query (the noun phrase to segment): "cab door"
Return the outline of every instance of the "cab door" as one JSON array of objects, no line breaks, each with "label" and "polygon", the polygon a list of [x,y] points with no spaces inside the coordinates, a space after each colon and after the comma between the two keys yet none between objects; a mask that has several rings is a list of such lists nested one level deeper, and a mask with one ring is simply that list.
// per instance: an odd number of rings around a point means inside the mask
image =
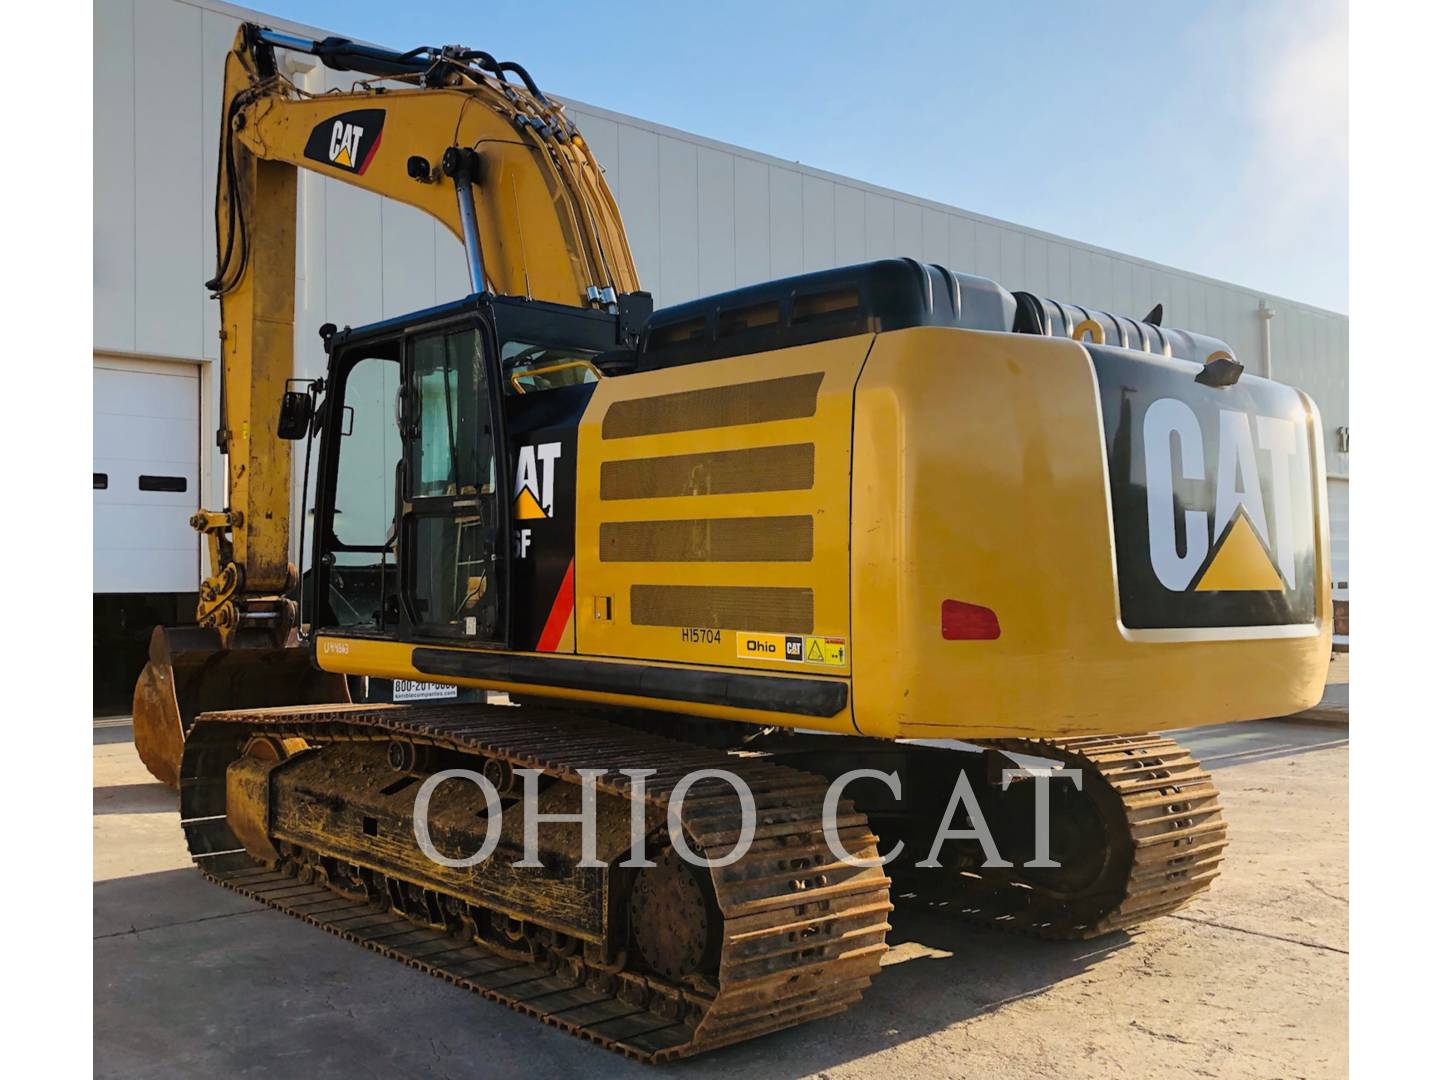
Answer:
[{"label": "cab door", "polygon": [[403,603],[409,631],[419,637],[452,638],[489,647],[508,647],[510,610],[507,482],[493,336],[489,323],[472,315],[462,320],[419,328],[406,336],[401,407],[405,455],[397,482],[399,493]]}]

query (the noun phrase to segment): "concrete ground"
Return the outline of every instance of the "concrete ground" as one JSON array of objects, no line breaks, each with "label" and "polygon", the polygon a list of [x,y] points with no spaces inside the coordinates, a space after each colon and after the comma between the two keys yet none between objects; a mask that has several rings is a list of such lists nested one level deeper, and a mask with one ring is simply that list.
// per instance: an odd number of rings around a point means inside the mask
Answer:
[{"label": "concrete ground", "polygon": [[1281,721],[1196,729],[1178,735],[1214,771],[1226,804],[1231,842],[1223,875],[1213,890],[1186,909],[1136,932],[1084,943],[1044,943],[958,926],[928,915],[896,912],[886,965],[860,1005],[843,1015],[669,1067],[643,1067],[204,882],[189,868],[172,794],[150,780],[130,746],[128,723],[97,722],[94,752],[94,1035],[96,1076],[160,1078],[223,1075],[290,1078],[551,1076],[566,1072],[635,1076],[872,1077],[876,1076],[1101,1077],[1117,1076],[1331,1077],[1345,1074],[1347,1062],[1347,730],[1334,725]]}]

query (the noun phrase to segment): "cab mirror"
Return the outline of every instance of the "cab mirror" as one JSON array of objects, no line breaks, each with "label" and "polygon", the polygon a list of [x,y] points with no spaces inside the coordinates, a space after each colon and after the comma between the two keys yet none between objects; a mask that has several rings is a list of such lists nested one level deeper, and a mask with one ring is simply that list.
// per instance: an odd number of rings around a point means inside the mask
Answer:
[{"label": "cab mirror", "polygon": [[278,434],[280,438],[292,441],[304,438],[309,434],[313,412],[313,400],[310,394],[304,391],[286,391],[282,400],[278,425]]}]

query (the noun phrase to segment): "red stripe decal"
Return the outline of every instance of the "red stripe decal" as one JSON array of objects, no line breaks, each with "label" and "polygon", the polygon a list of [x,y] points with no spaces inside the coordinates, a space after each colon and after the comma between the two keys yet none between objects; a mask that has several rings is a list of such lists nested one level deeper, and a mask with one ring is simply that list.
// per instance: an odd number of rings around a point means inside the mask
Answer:
[{"label": "red stripe decal", "polygon": [[382,130],[378,133],[367,154],[364,160],[357,171],[361,176],[365,173],[374,157],[383,136],[383,126]]},{"label": "red stripe decal", "polygon": [[553,605],[539,639],[536,651],[549,652],[556,651],[565,627],[571,616],[574,606],[574,560],[572,559],[556,595]]}]

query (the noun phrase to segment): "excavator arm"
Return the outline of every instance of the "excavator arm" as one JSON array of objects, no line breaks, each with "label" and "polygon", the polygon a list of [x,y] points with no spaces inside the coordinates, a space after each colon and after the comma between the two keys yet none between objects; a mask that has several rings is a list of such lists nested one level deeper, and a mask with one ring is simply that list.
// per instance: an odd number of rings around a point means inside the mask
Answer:
[{"label": "excavator arm", "polygon": [[[464,245],[471,291],[615,310],[621,297],[639,285],[618,209],[589,148],[560,105],[545,96],[523,68],[480,51],[452,46],[397,53],[331,37],[316,42],[245,23],[226,58],[215,207],[217,269],[208,285],[221,306],[221,404],[217,442],[226,459],[227,506],[198,512],[190,523],[206,538],[210,572],[200,586],[196,631],[156,629],[134,700],[136,745],[152,774],[175,786],[184,733],[197,713],[213,706],[292,704],[343,698],[344,681],[309,669],[308,656],[295,646],[297,572],[290,561],[291,443],[279,436],[279,403],[294,373],[295,243],[298,169],[305,169],[415,207],[441,222]],[[304,91],[281,72],[276,50],[307,52],[333,70],[356,73],[350,90],[319,94]]]}]

